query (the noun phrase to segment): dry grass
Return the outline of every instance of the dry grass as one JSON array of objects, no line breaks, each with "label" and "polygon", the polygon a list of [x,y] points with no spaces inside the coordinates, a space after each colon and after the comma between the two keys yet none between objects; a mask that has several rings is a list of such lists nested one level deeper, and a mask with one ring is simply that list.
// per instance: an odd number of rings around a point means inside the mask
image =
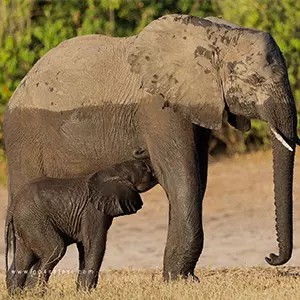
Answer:
[{"label": "dry grass", "polygon": [[[300,267],[296,268],[287,267],[289,268],[245,268],[223,269],[218,270],[200,269],[195,273],[200,277],[201,283],[195,283],[182,280],[175,282],[165,283],[161,280],[161,271],[134,271],[130,270],[116,271],[112,271],[103,273],[97,289],[90,294],[86,293],[77,293],[75,289],[75,276],[71,275],[55,275],[50,282],[49,289],[42,299],[47,300],[52,300],[59,299],[64,300],[79,299],[86,300],[99,299],[103,300],[108,299],[157,299],[161,300],[166,299],[223,299],[221,300],[258,299],[270,300],[277,299],[300,299]],[[35,291],[29,291],[18,297],[18,299],[29,300],[41,299],[37,290]],[[4,282],[4,274],[0,274],[0,300],[11,299],[7,295]]]}]

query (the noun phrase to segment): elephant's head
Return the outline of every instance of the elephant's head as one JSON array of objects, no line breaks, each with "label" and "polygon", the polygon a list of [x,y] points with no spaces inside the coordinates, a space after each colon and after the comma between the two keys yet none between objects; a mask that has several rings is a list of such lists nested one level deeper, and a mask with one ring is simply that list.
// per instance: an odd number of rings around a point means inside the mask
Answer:
[{"label": "elephant's head", "polygon": [[153,187],[158,183],[151,166],[148,150],[143,149],[138,149],[134,151],[133,155],[136,159],[114,165],[107,169],[94,174],[89,180],[90,198],[95,207],[103,213],[110,216],[114,217],[136,213],[142,207],[143,203],[139,193],[145,192]]},{"label": "elephant's head", "polygon": [[285,61],[276,43],[270,34],[252,29],[243,28],[229,22],[214,18],[210,20],[184,15],[168,15],[152,22],[137,36],[127,60],[131,66],[131,71],[141,75],[141,88],[151,94],[161,94],[164,99],[163,105],[167,105],[186,116],[194,123],[207,128],[214,129],[220,128],[224,111],[228,111],[228,120],[230,124],[241,130],[250,130],[250,118],[264,119],[269,124],[271,131],[273,154],[276,215],[276,225],[279,247],[279,257],[273,254],[265,260],[272,265],[278,265],[287,262],[291,256],[292,250],[292,187],[295,144],[298,143],[296,108],[289,83]]}]

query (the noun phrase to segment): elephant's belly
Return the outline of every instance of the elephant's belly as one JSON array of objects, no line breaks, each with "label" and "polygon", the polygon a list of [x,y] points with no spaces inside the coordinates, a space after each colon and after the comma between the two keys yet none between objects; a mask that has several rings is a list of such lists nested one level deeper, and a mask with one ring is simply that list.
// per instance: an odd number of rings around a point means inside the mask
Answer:
[{"label": "elephant's belly", "polygon": [[57,112],[43,110],[27,109],[19,110],[15,109],[11,112],[7,112],[6,133],[7,133],[6,144],[7,149],[11,184],[15,185],[14,181],[25,182],[42,176],[63,178],[84,175],[103,169],[111,165],[132,159],[134,149],[145,146],[135,115],[137,107],[133,105],[123,105],[118,106],[110,104],[99,107],[85,107],[69,111]]}]

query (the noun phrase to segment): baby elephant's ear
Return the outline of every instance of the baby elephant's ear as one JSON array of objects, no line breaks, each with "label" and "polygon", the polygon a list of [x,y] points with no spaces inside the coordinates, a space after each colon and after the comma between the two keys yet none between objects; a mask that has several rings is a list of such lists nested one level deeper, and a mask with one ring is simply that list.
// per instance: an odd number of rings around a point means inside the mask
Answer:
[{"label": "baby elephant's ear", "polygon": [[99,209],[105,214],[114,217],[125,215],[133,214],[137,212],[142,207],[143,203],[141,198],[138,192],[137,192],[131,188],[118,183],[117,187],[111,195],[105,195],[102,200],[100,206],[99,204]]}]

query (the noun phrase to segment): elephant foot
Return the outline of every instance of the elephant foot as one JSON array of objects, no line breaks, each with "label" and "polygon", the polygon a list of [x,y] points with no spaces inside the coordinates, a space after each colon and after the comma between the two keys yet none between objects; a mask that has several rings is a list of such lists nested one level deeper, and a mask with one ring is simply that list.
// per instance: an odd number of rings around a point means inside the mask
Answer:
[{"label": "elephant foot", "polygon": [[171,281],[180,280],[182,279],[188,282],[196,283],[200,283],[200,281],[198,277],[193,273],[195,272],[191,272],[185,275],[181,274],[169,273],[166,274],[164,271],[163,277],[164,281],[168,282]]},{"label": "elephant foot", "polygon": [[199,278],[195,275],[194,274],[190,274],[187,279],[187,280],[192,282],[193,283],[200,283],[200,282]]}]

